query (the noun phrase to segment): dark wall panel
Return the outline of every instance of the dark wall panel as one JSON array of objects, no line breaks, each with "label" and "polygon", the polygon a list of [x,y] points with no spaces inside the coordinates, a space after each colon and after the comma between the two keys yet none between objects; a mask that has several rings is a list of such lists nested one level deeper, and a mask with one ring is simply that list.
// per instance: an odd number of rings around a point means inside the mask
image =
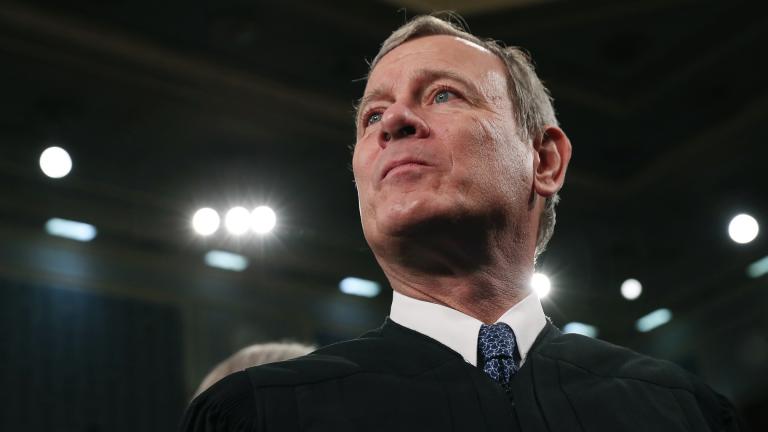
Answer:
[{"label": "dark wall panel", "polygon": [[170,306],[104,296],[77,290],[29,285],[0,279],[0,411],[0,430],[52,431],[163,431],[174,430],[184,406],[183,391],[181,319],[177,309]]}]

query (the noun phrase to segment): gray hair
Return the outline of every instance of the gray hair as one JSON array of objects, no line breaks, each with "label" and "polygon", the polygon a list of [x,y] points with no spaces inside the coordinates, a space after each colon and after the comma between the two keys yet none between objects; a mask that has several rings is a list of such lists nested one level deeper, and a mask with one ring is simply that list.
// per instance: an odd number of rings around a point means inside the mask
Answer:
[{"label": "gray hair", "polygon": [[251,345],[240,350],[220,363],[208,373],[196,391],[193,398],[196,397],[218,381],[235,372],[254,366],[280,361],[287,360],[308,354],[316,349],[316,347],[299,343],[279,342],[269,343]]},{"label": "gray hair", "polygon": [[[525,142],[535,139],[543,139],[546,126],[559,126],[553,107],[553,101],[547,89],[537,75],[532,61],[528,53],[519,47],[503,45],[496,40],[479,38],[465,30],[466,26],[461,18],[454,14],[450,14],[444,19],[428,15],[417,16],[396,30],[383,42],[380,50],[370,65],[369,76],[382,57],[405,42],[422,37],[434,35],[445,35],[454,36],[471,42],[485,48],[495,54],[505,64],[509,98],[513,105],[519,138]],[[556,220],[555,207],[559,200],[558,193],[546,198],[538,229],[536,247],[536,257],[544,251],[553,233]]]}]

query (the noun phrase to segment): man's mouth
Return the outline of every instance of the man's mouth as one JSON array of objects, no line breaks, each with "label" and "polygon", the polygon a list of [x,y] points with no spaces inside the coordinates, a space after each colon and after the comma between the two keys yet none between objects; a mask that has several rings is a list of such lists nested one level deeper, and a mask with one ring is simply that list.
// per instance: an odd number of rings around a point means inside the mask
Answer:
[{"label": "man's mouth", "polygon": [[403,169],[411,168],[417,166],[430,166],[423,161],[417,159],[411,158],[407,158],[394,161],[387,164],[382,172],[381,181],[385,178],[392,172],[396,170]]}]

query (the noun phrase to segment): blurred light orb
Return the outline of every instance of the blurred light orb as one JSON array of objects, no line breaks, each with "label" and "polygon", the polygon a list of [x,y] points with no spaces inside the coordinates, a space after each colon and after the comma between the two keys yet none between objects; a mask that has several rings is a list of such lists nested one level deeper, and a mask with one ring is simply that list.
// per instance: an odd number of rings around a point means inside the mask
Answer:
[{"label": "blurred light orb", "polygon": [[533,290],[539,298],[544,298],[550,293],[551,289],[551,284],[550,280],[547,276],[542,273],[535,272],[533,275],[530,283]]},{"label": "blurred light orb", "polygon": [[636,329],[641,332],[648,332],[656,328],[669,322],[672,318],[672,312],[666,308],[660,308],[638,319],[635,324]]},{"label": "blurred light orb", "polygon": [[251,226],[253,231],[260,234],[264,234],[269,232],[276,226],[276,214],[269,206],[259,206],[252,211],[251,216]]},{"label": "blurred light orb", "polygon": [[563,333],[579,334],[593,338],[597,337],[598,331],[597,327],[587,324],[579,322],[571,322],[566,324],[563,328]]},{"label": "blurred light orb", "polygon": [[624,281],[621,286],[621,293],[624,298],[628,300],[634,300],[638,298],[642,293],[642,284],[636,279],[631,278]]},{"label": "blurred light orb", "polygon": [[220,216],[214,209],[205,207],[207,208],[201,208],[196,211],[192,219],[192,224],[193,228],[199,235],[206,236],[210,235],[216,232],[220,226]]},{"label": "blurred light orb", "polygon": [[342,293],[370,298],[377,296],[381,290],[381,286],[377,282],[354,277],[346,277],[340,282],[339,287]]},{"label": "blurred light orb", "polygon": [[204,258],[207,265],[225,270],[240,272],[244,270],[248,267],[248,259],[241,255],[227,251],[215,250],[207,252]]},{"label": "blurred light orb", "polygon": [[245,208],[240,206],[231,208],[226,214],[225,219],[225,226],[230,233],[234,235],[241,235],[246,233],[249,229],[251,225],[250,212]]},{"label": "blurred light orb", "polygon": [[51,235],[70,239],[83,242],[87,242],[92,240],[96,237],[97,233],[96,227],[90,224],[82,222],[58,218],[51,218],[46,222],[45,227],[47,233]]},{"label": "blurred light orb", "polygon": [[759,232],[759,224],[755,218],[747,214],[739,214],[730,221],[728,228],[728,232],[731,239],[735,242],[741,244],[745,244],[754,240],[757,236]]},{"label": "blurred light orb", "polygon": [[72,160],[67,151],[60,147],[53,146],[44,150],[40,156],[39,163],[41,169],[45,175],[51,178],[61,178],[67,175],[72,170]]}]

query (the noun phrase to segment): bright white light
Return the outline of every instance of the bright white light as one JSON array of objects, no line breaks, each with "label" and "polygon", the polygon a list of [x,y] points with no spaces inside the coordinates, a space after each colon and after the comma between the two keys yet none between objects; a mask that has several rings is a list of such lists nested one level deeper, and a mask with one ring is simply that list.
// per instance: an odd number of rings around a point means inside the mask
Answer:
[{"label": "bright white light", "polygon": [[376,296],[380,293],[380,285],[376,282],[364,279],[352,277],[347,277],[342,280],[339,285],[341,292],[348,294],[372,298]]},{"label": "bright white light", "polygon": [[40,167],[44,174],[52,178],[60,178],[65,176],[72,170],[72,161],[70,156],[67,151],[60,147],[54,146],[48,148],[42,152],[39,161]]},{"label": "bright white light", "polygon": [[598,332],[597,327],[583,323],[577,322],[570,322],[563,327],[563,333],[570,333],[579,334],[593,338],[597,336]]},{"label": "bright white light", "polygon": [[274,211],[269,206],[260,206],[255,208],[251,214],[251,225],[254,232],[261,234],[268,233],[275,227],[276,221],[276,216]]},{"label": "bright white light", "polygon": [[205,256],[205,262],[209,266],[232,271],[242,271],[246,269],[248,265],[248,259],[241,255],[229,252],[217,250],[211,250]]},{"label": "bright white light", "polygon": [[648,332],[670,321],[672,317],[672,313],[669,309],[663,308],[654,311],[637,320],[636,323],[636,329],[641,332]]},{"label": "bright white light", "polygon": [[747,270],[748,275],[753,278],[757,278],[762,276],[768,273],[768,256],[766,256],[750,264]]},{"label": "bright white light", "polygon": [[635,300],[641,295],[642,291],[642,286],[640,282],[636,279],[631,278],[624,281],[621,286],[621,293],[624,298],[628,300]]},{"label": "bright white light", "polygon": [[51,235],[62,237],[78,241],[85,242],[93,240],[97,233],[96,228],[92,225],[86,223],[58,218],[52,218],[47,221],[45,225],[46,232]]},{"label": "bright white light", "polygon": [[745,244],[751,242],[757,237],[759,230],[759,226],[757,220],[748,214],[739,214],[733,218],[729,224],[728,229],[729,235],[734,242],[741,244]]},{"label": "bright white light", "polygon": [[551,283],[549,279],[546,275],[536,272],[538,273],[534,273],[531,279],[531,287],[536,294],[539,298],[543,298],[547,296],[550,292],[551,288]]},{"label": "bright white light", "polygon": [[217,231],[220,225],[220,218],[218,213],[214,209],[208,208],[202,208],[196,211],[192,219],[192,225],[194,230],[199,234],[203,236],[207,236],[212,234]]},{"label": "bright white light", "polygon": [[251,225],[250,212],[243,207],[232,207],[227,213],[225,217],[225,226],[230,233],[234,235],[241,235],[247,232]]}]

